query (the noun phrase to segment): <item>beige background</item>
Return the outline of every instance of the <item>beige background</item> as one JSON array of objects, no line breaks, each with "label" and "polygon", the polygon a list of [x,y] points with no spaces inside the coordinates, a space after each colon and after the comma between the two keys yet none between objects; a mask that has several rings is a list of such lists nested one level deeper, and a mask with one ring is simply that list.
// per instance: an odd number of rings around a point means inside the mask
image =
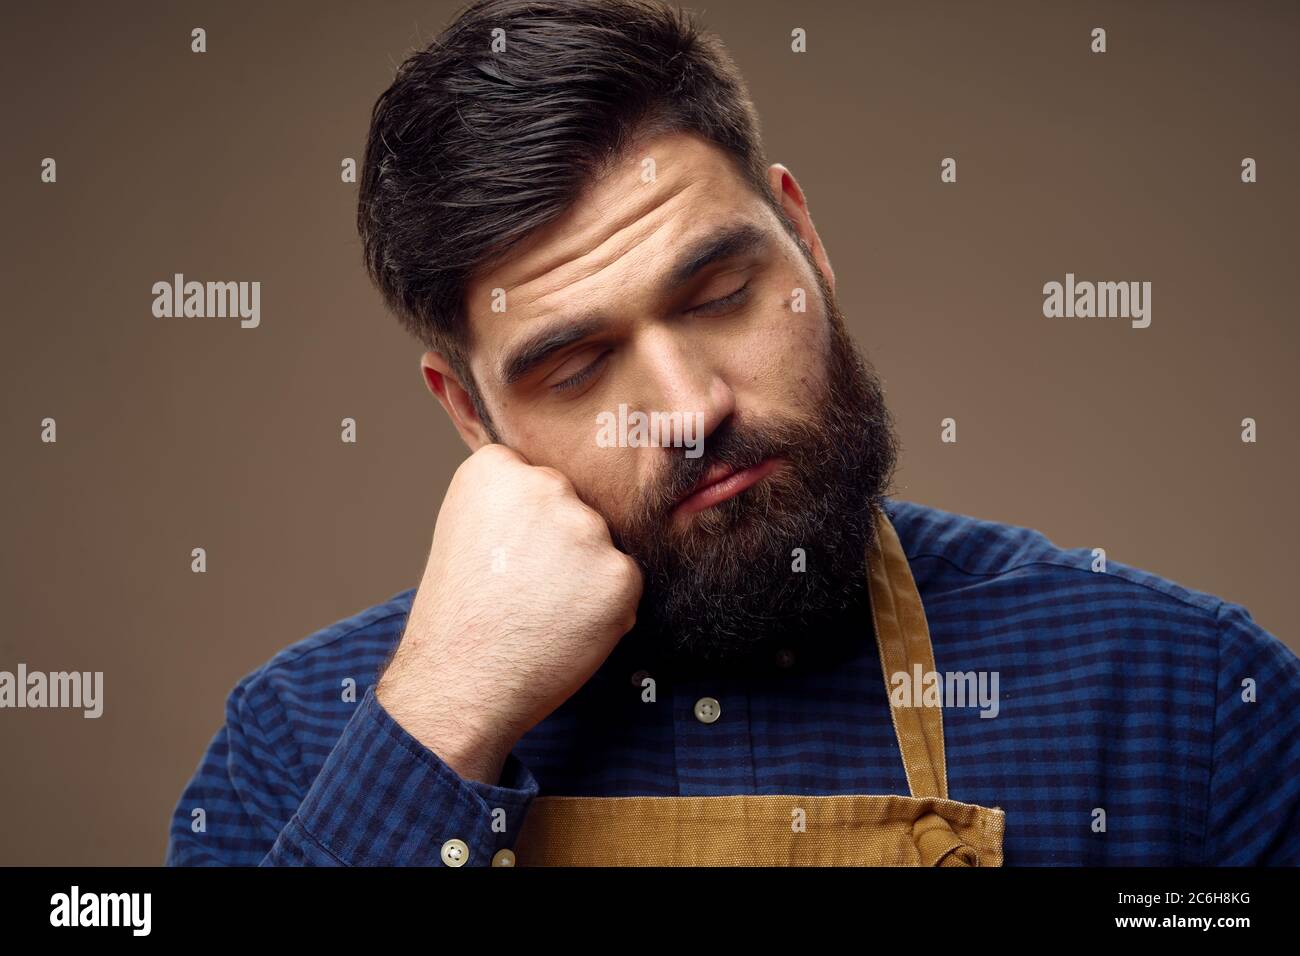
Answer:
[{"label": "beige background", "polygon": [[[2,71],[4,228],[3,577],[0,669],[104,670],[107,712],[97,722],[68,711],[0,711],[0,863],[156,864],[163,858],[169,814],[221,717],[229,688],[283,646],[417,582],[440,498],[463,449],[417,377],[418,350],[383,309],[363,273],[354,226],[355,186],[339,182],[340,160],[361,156],[370,108],[406,52],[442,28],[447,3],[336,3],[46,4],[4,11]],[[837,272],[843,308],[885,381],[905,444],[900,496],[951,510],[1037,528],[1063,546],[1105,546],[1109,556],[1246,605],[1261,624],[1296,648],[1296,412],[1297,27],[1295,3],[714,3],[706,11],[751,81],[770,154],[798,175]],[[1152,280],[1153,325],[1138,331],[1123,320],[1044,319],[1041,286],[1070,272],[1085,280]],[[151,285],[177,271],[197,280],[261,280],[262,327],[244,331],[234,319],[153,319]],[[1241,157],[1259,160],[1260,183],[1239,183]],[[791,27],[809,30],[809,53],[788,52]],[[1089,30],[1108,28],[1109,53],[1089,53]],[[339,420],[357,418],[359,445],[340,443]],[[940,185],[938,163],[956,157],[959,183]],[[189,53],[191,27],[208,29],[208,53]],[[959,443],[940,444],[939,421],[957,418]],[[208,549],[208,574],[190,573],[190,549]],[[39,421],[57,418],[58,444],[40,443]],[[1238,440],[1244,416],[1258,419],[1258,444]],[[58,184],[39,182],[40,161],[58,160]]]}]

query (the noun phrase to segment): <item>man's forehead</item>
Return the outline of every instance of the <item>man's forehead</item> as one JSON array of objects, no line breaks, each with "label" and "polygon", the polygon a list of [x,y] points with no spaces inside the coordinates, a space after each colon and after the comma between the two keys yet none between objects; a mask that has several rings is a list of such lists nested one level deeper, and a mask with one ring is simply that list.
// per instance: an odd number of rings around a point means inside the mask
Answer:
[{"label": "man's forehead", "polygon": [[[512,251],[507,260],[484,271],[467,286],[466,304],[475,342],[501,342],[515,323],[506,321],[512,312],[520,319],[546,305],[547,296],[562,294],[566,288],[607,268],[632,269],[647,282],[668,264],[663,255],[741,206],[751,195],[723,150],[693,135],[667,134],[628,149],[600,178],[589,184],[564,215],[536,232]],[[504,304],[494,311],[494,299],[504,293]]]}]

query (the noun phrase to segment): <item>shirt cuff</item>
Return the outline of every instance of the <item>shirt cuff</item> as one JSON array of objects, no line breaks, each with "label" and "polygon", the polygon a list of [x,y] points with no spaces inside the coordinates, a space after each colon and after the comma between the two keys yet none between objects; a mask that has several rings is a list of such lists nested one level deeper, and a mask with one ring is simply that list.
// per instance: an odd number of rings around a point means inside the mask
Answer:
[{"label": "shirt cuff", "polygon": [[296,813],[297,823],[342,864],[354,866],[490,865],[499,850],[512,848],[528,808],[540,787],[531,772],[512,752],[505,761],[500,781],[495,785],[463,779],[436,754],[408,733],[380,704],[370,686]]}]

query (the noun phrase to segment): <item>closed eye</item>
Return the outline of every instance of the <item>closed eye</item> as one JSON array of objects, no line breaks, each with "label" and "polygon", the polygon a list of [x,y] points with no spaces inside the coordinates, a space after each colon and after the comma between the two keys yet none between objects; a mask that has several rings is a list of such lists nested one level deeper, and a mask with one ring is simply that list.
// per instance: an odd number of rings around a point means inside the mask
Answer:
[{"label": "closed eye", "polygon": [[[685,310],[687,314],[699,314],[714,315],[723,314],[728,309],[745,301],[750,293],[750,280],[746,280],[744,284],[734,291],[724,296]],[[602,368],[611,353],[607,350],[591,363],[573,375],[548,387],[555,393],[561,393],[573,391],[586,382]]]},{"label": "closed eye", "polygon": [[688,314],[704,313],[715,314],[741,302],[747,297],[751,280],[747,280],[742,286],[730,294],[686,310]]},{"label": "closed eye", "polygon": [[557,383],[552,384],[550,388],[556,392],[564,392],[573,390],[585,382],[602,367],[611,352],[607,350],[591,363],[573,375]]}]

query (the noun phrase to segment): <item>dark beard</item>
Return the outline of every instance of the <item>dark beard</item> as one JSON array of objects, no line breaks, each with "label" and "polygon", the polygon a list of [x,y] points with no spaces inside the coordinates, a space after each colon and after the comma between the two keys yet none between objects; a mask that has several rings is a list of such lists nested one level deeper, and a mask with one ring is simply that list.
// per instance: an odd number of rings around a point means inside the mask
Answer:
[{"label": "dark beard", "polygon": [[[612,530],[614,543],[639,561],[646,579],[633,640],[648,640],[672,661],[709,662],[741,660],[776,645],[791,645],[834,626],[850,609],[863,607],[866,584],[866,554],[875,544],[875,514],[892,482],[898,447],[880,383],[849,337],[833,295],[816,269],[830,332],[825,389],[813,406],[818,410],[812,420],[786,419],[762,422],[730,419],[704,438],[702,457],[691,459],[675,452],[665,475],[636,502],[632,520]],[[711,467],[721,462],[741,471],[771,456],[786,458],[787,464],[742,493],[690,516],[686,529],[673,528],[672,509]],[[806,570],[797,571],[795,549],[804,549]]]}]

